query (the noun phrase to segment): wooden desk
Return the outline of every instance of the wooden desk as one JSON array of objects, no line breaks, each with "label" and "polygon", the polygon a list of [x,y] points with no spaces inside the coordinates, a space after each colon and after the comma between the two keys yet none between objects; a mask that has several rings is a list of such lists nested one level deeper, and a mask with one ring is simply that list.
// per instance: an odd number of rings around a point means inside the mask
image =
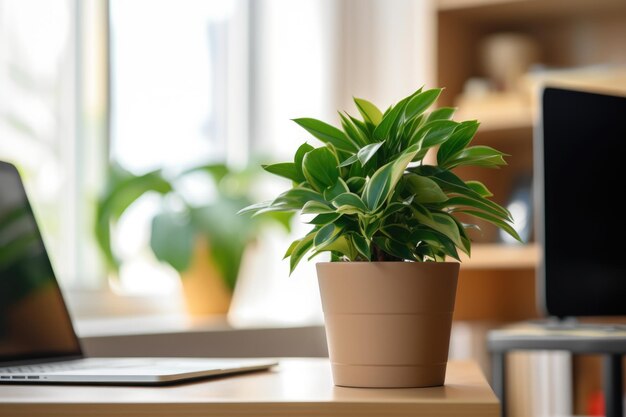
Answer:
[{"label": "wooden desk", "polygon": [[283,416],[287,417],[308,416],[366,416],[370,417],[415,416],[419,415],[495,417],[499,415],[499,403],[476,364],[469,362],[449,362],[445,387],[414,389],[361,389],[337,387],[332,384],[329,359],[283,359],[275,370],[162,387],[144,387],[12,385],[0,385],[0,416],[175,416],[179,417],[192,416]]}]

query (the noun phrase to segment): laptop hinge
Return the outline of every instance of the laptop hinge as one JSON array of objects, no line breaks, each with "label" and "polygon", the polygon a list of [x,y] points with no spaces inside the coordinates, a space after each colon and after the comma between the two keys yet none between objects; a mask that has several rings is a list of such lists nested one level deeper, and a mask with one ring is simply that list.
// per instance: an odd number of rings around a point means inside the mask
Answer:
[{"label": "laptop hinge", "polygon": [[9,367],[25,365],[32,365],[44,363],[56,363],[74,360],[80,359],[84,359],[84,356],[80,354],[74,354],[72,355],[61,356],[49,357],[51,356],[34,358],[0,362],[0,367]]}]

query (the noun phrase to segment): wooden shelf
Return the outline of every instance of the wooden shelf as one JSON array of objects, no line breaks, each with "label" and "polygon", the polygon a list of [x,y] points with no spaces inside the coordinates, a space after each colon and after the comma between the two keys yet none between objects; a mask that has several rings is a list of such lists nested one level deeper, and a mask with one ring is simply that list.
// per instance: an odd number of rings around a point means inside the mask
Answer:
[{"label": "wooden shelf", "polygon": [[[626,19],[626,1],[621,0],[437,0],[438,45],[437,72],[438,83],[447,88],[442,100],[442,105],[462,105],[456,102],[463,92],[467,80],[487,76],[481,60],[481,49],[484,41],[497,34],[515,33],[527,36],[538,46],[538,62],[548,69],[584,68],[609,63],[617,64],[626,62],[626,54],[622,45],[626,30],[623,23]],[[492,105],[496,115],[500,109]]]},{"label": "wooden shelf", "polygon": [[502,5],[520,3],[528,3],[528,0],[437,0],[437,9],[440,11],[465,10],[474,8],[495,6]]},{"label": "wooden shelf", "polygon": [[468,258],[466,255],[462,255],[461,269],[534,269],[539,264],[540,252],[538,245],[533,243],[524,245],[490,244],[478,244],[473,246],[472,251],[472,257]]},{"label": "wooden shelf", "polygon": [[528,141],[532,138],[533,130],[533,117],[531,108],[512,107],[487,105],[471,106],[460,107],[455,116],[460,120],[478,120],[480,124],[478,135],[482,142],[491,142],[504,140],[511,141],[519,140]]},{"label": "wooden shelf", "polygon": [[460,114],[459,118],[465,120],[478,120],[480,123],[480,132],[498,132],[504,130],[518,130],[522,129],[530,131],[533,126],[532,119],[530,112],[522,113],[508,113],[504,112],[492,113],[482,111],[476,112],[467,111]]},{"label": "wooden shelf", "polygon": [[569,16],[573,15],[609,13],[626,9],[626,3],[622,0],[596,0],[592,1],[586,0],[437,0],[437,8],[438,12],[455,13],[463,13],[465,18],[492,20],[496,19],[515,20],[544,18]]}]

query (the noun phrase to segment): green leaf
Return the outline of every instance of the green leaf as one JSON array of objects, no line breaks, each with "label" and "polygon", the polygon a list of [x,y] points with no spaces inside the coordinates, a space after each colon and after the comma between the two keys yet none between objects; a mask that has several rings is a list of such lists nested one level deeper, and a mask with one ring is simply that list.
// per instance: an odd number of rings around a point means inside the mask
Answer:
[{"label": "green leaf", "polygon": [[415,259],[413,251],[406,246],[398,243],[387,237],[377,236],[373,238],[373,243],[382,250],[388,254],[392,256],[400,259],[411,260]]},{"label": "green leaf", "polygon": [[363,198],[369,210],[373,212],[377,210],[383,203],[387,199],[393,188],[394,162],[392,161],[376,171],[366,184],[363,193]]},{"label": "green leaf", "polygon": [[254,225],[259,221],[236,215],[236,211],[245,202],[235,199],[221,198],[208,205],[190,208],[188,209],[192,224],[196,233],[206,237],[209,242],[209,251],[216,267],[229,288],[233,289],[236,282],[243,254],[254,232]]},{"label": "green leaf", "polygon": [[476,217],[484,219],[500,228],[506,232],[514,238],[520,242],[522,242],[522,239],[511,225],[499,218],[483,212],[472,210],[461,210],[459,211],[470,215]]},{"label": "green leaf", "polygon": [[413,201],[410,206],[412,209],[414,213],[414,217],[418,218],[421,217],[419,216],[426,217],[432,220],[432,215],[430,211],[424,206],[420,204],[416,201]]},{"label": "green leaf", "polygon": [[346,236],[338,236],[336,239],[320,248],[315,248],[315,252],[308,258],[310,260],[316,256],[324,252],[330,252],[335,255],[340,254],[346,258],[351,261],[355,260],[358,254],[351,241],[350,242]]},{"label": "green leaf", "polygon": [[370,220],[366,225],[364,229],[365,235],[368,239],[371,239],[376,232],[378,231],[380,226],[382,222],[383,221],[379,219],[377,220]]},{"label": "green leaf", "polygon": [[402,154],[392,161],[377,170],[366,184],[363,193],[363,198],[370,211],[376,211],[384,202],[387,199],[402,176],[407,166],[418,151],[418,147],[415,145],[410,147]]},{"label": "green leaf", "polygon": [[264,202],[253,204],[245,207],[241,209],[236,213],[239,215],[249,213],[254,213],[267,208],[271,206],[272,202],[273,201],[264,201]]},{"label": "green leaf", "polygon": [[289,209],[298,210],[302,208],[304,204],[311,200],[326,203],[326,201],[321,194],[311,189],[300,187],[296,187],[286,191],[281,194],[274,200],[273,200],[268,208],[279,209]]},{"label": "green leaf", "polygon": [[475,199],[467,197],[461,196],[454,196],[449,199],[445,204],[446,207],[468,207],[482,211],[493,215],[501,218],[505,220],[510,218],[510,214],[507,210],[500,206],[494,209],[493,205],[485,203],[484,200]]},{"label": "green leaf", "polygon": [[[423,125],[424,119],[424,115],[420,115],[420,116],[414,118],[405,125],[403,133],[403,137],[405,138],[409,138],[413,137],[416,131]],[[408,139],[407,142],[408,144]]]},{"label": "green leaf", "polygon": [[185,271],[189,267],[193,253],[195,233],[194,227],[190,222],[189,217],[179,213],[169,211],[165,211],[156,215],[152,220],[151,231],[150,244],[155,256],[159,261],[166,262],[179,272]]},{"label": "green leaf", "polygon": [[401,115],[405,105],[406,101],[404,100],[400,102],[384,115],[382,120],[374,130],[374,137],[379,141],[384,141],[389,138],[390,132],[396,121]]},{"label": "green leaf", "polygon": [[424,91],[418,94],[408,101],[405,111],[405,119],[410,119],[422,113],[432,105],[437,99],[441,93],[442,89],[437,88]]},{"label": "green leaf", "polygon": [[110,231],[111,223],[116,222],[131,205],[142,196],[149,192],[155,192],[163,195],[172,191],[174,187],[162,175],[160,169],[138,176],[133,175],[119,166],[112,166],[110,172],[106,192],[99,202],[96,214],[96,228],[95,233],[97,241],[110,268],[116,270],[119,264],[113,253],[111,246]]},{"label": "green leaf", "polygon": [[[404,150],[407,145],[406,143],[402,143],[405,136],[404,132],[407,128],[407,120],[404,114],[405,109],[408,102],[411,99],[421,92],[421,89],[412,95],[403,99],[388,113],[391,118],[395,109],[398,109],[398,115],[392,121],[389,127],[385,147],[388,153],[395,154]],[[380,126],[384,125],[385,121],[384,119],[383,121]],[[388,117],[386,112],[384,118]]]},{"label": "green leaf", "polygon": [[295,122],[321,141],[326,144],[331,143],[335,148],[350,152],[355,152],[358,148],[354,142],[343,132],[335,127],[324,122],[310,118],[292,119]]},{"label": "green leaf", "polygon": [[381,221],[392,215],[400,211],[408,208],[409,207],[405,204],[397,202],[390,203],[392,204],[387,205],[382,214],[380,217]]},{"label": "green leaf", "polygon": [[381,122],[383,118],[382,112],[372,103],[364,99],[354,98],[354,101],[358,110],[361,114],[366,122],[371,122],[374,126],[378,126]]},{"label": "green leaf", "polygon": [[427,176],[436,182],[442,189],[445,193],[457,193],[481,201],[486,204],[490,205],[493,209],[498,210],[503,209],[499,205],[483,197],[469,187],[459,178],[453,173],[434,166],[423,165],[418,167],[412,168],[412,171],[418,174]]},{"label": "green leaf", "polygon": [[433,121],[436,120],[444,120],[451,119],[456,109],[455,108],[447,107],[441,107],[431,112],[428,117],[426,121],[427,122]]},{"label": "green leaf", "polygon": [[356,209],[357,212],[366,213],[369,211],[362,199],[358,195],[351,193],[347,192],[340,195],[335,198],[331,203],[336,207],[338,212],[342,212],[346,214],[353,214],[341,209],[347,207]]},{"label": "green leaf", "polygon": [[366,181],[365,178],[361,177],[350,177],[346,182],[349,188],[350,192],[356,193],[357,194],[361,194],[365,185]]},{"label": "green leaf", "polygon": [[459,255],[454,242],[445,235],[435,230],[429,229],[419,228],[412,231],[411,237],[411,241],[416,242],[425,242],[430,245],[440,246],[447,254],[455,259],[460,261]]},{"label": "green leaf", "polygon": [[303,162],[304,156],[315,148],[307,143],[303,143],[297,150],[294,157],[294,161],[295,167],[298,173],[298,178],[302,178],[302,181],[298,181],[300,182],[304,181]]},{"label": "green leaf", "polygon": [[367,145],[359,150],[357,155],[360,162],[363,167],[376,153],[379,149],[385,142],[377,142]]},{"label": "green leaf", "polygon": [[437,161],[440,166],[445,166],[449,159],[468,146],[471,141],[478,130],[479,124],[477,121],[464,121],[459,124],[447,141],[442,144],[437,154]]},{"label": "green leaf", "polygon": [[426,149],[444,142],[454,131],[459,123],[451,120],[436,120],[424,124],[424,125],[419,128],[409,142],[411,144],[420,143],[422,149]]},{"label": "green leaf", "polygon": [[315,189],[320,192],[330,186],[334,186],[339,176],[338,161],[336,157],[330,149],[326,147],[321,147],[308,152],[304,157],[303,162],[303,172],[307,181]]},{"label": "green leaf", "polygon": [[312,200],[305,203],[301,210],[301,214],[314,214],[335,213],[334,209],[326,204],[315,200]]},{"label": "green leaf", "polygon": [[[459,123],[451,120],[438,120],[436,121],[430,122],[430,127],[428,131],[421,142],[422,149],[428,148],[444,143],[454,131]],[[423,126],[428,126],[428,123]]]},{"label": "green leaf", "polygon": [[[372,138],[374,127],[373,125],[366,123],[346,113],[346,115],[358,130],[362,133],[364,137],[368,139],[372,139]],[[371,141],[369,140],[366,142],[368,143]]]},{"label": "green leaf", "polygon": [[331,223],[322,227],[315,235],[314,241],[313,243],[316,249],[319,249],[329,244],[336,239],[342,229]]},{"label": "green leaf", "polygon": [[434,178],[435,181],[444,189],[451,189],[452,192],[468,198],[477,202],[476,206],[477,205],[485,205],[489,207],[494,211],[500,213],[502,217],[511,220],[511,215],[509,211],[498,204],[488,199],[481,196],[477,193],[472,190],[468,187],[463,188]]},{"label": "green leaf", "polygon": [[303,239],[297,239],[292,242],[285,253],[283,257],[283,259],[285,259],[290,256],[293,252],[294,250],[301,241]]},{"label": "green leaf", "polygon": [[466,230],[466,226],[473,226],[478,227],[474,225],[466,225],[462,223],[457,219],[453,216],[450,217],[457,223],[457,227],[461,236],[461,240],[463,245],[460,249],[465,252],[469,256],[471,256],[471,242],[468,234]]},{"label": "green leaf", "polygon": [[411,232],[405,225],[397,224],[393,224],[387,225],[380,230],[391,239],[395,240],[399,242],[404,243],[411,241]]},{"label": "green leaf", "polygon": [[286,163],[280,163],[269,165],[262,165],[262,168],[268,172],[291,180],[297,183],[299,183],[305,180],[304,176],[300,176],[295,164],[288,162]]},{"label": "green leaf", "polygon": [[366,133],[354,124],[354,122],[340,112],[339,111],[339,115],[341,120],[342,126],[347,135],[351,138],[353,142],[358,144],[359,146],[363,146],[369,143]]},{"label": "green leaf", "polygon": [[344,180],[340,176],[334,185],[325,189],[323,193],[324,198],[326,201],[330,201],[337,197],[337,196],[350,191],[348,186]]},{"label": "green leaf", "polygon": [[410,192],[415,195],[415,199],[420,203],[438,203],[446,201],[448,197],[441,189],[436,182],[426,177],[412,173],[405,176],[406,184],[407,187]]},{"label": "green leaf", "polygon": [[359,164],[361,163],[354,163],[356,164],[352,164],[349,168],[349,171],[347,177],[350,178],[356,177],[361,178],[365,178],[367,175],[366,170]]},{"label": "green leaf", "polygon": [[350,235],[350,238],[352,241],[359,254],[369,261],[371,261],[371,251],[370,246],[367,240],[362,236],[355,233]]},{"label": "green leaf", "polygon": [[479,145],[467,148],[450,157],[443,167],[450,169],[460,166],[466,165],[487,167],[490,168],[506,165],[506,163],[503,157],[505,154],[488,146]]},{"label": "green leaf", "polygon": [[472,190],[478,194],[482,197],[486,198],[488,197],[492,197],[493,195],[484,184],[478,181],[472,180],[470,181],[466,181],[465,184]]},{"label": "green leaf", "polygon": [[354,154],[342,162],[338,165],[339,168],[349,166],[358,161],[359,160],[358,155],[359,154]]},{"label": "green leaf", "polygon": [[451,216],[443,213],[431,213],[431,218],[423,215],[416,211],[415,215],[421,223],[443,234],[452,240],[457,247],[463,247],[459,230],[455,221]]},{"label": "green leaf", "polygon": [[[461,239],[463,243],[463,246],[460,248],[469,256],[471,256],[471,241],[468,237],[462,236]],[[459,259],[457,258],[456,258],[457,260]]]},{"label": "green leaf", "polygon": [[301,240],[293,249],[290,255],[290,276],[298,264],[305,254],[312,248],[314,236],[315,236],[314,231],[310,233]]},{"label": "green leaf", "polygon": [[332,212],[334,213],[326,213],[320,214],[318,215],[308,222],[308,224],[317,225],[319,226],[324,225],[335,222],[337,220],[341,217],[342,213],[336,213]]}]

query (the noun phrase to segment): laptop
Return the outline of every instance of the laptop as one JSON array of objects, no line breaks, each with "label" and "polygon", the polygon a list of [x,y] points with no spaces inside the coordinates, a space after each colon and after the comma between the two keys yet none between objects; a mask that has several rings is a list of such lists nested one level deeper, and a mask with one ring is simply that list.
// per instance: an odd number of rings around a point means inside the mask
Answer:
[{"label": "laptop", "polygon": [[156,385],[205,377],[268,369],[277,364],[274,360],[258,359],[152,358],[87,358],[83,353],[74,329],[18,172],[13,165],[0,161],[0,383],[67,383]]}]

